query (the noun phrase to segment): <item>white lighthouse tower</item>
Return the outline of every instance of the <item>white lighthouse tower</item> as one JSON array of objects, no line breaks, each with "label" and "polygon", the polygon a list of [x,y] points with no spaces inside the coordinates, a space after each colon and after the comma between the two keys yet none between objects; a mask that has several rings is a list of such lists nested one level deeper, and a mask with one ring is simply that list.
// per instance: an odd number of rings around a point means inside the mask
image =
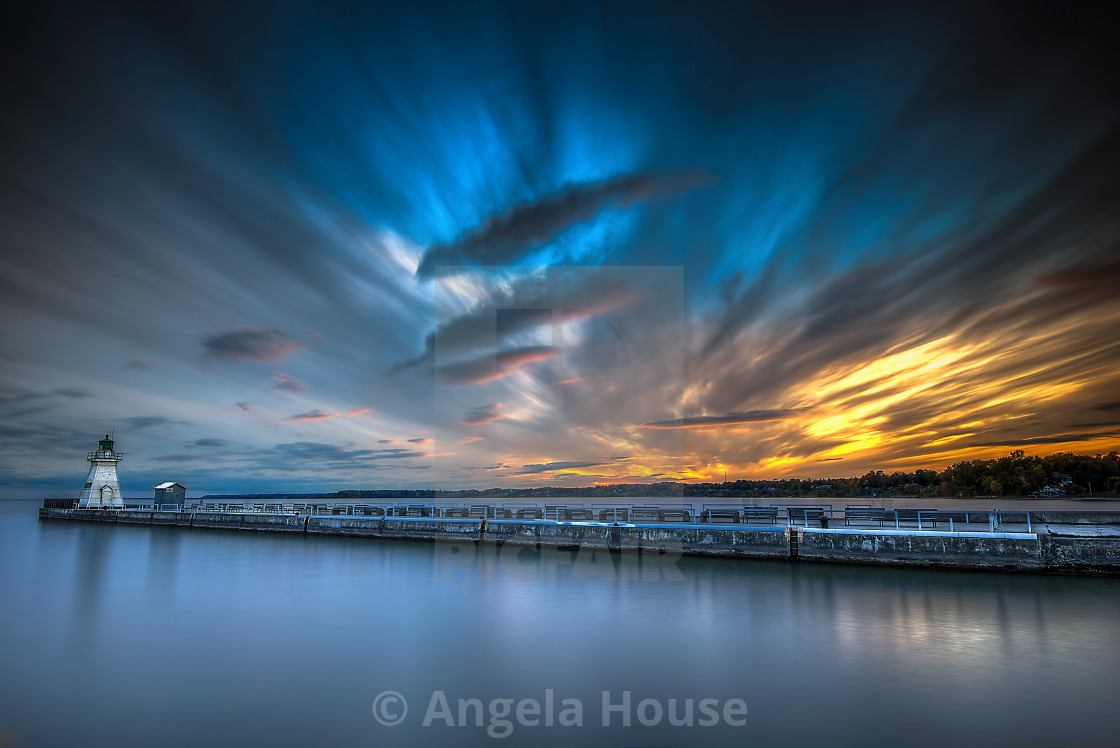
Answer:
[{"label": "white lighthouse tower", "polygon": [[90,469],[79,497],[78,508],[83,509],[124,509],[124,504],[117,474],[117,463],[123,459],[123,453],[114,452],[114,441],[107,434],[98,444],[98,451],[87,453]]}]

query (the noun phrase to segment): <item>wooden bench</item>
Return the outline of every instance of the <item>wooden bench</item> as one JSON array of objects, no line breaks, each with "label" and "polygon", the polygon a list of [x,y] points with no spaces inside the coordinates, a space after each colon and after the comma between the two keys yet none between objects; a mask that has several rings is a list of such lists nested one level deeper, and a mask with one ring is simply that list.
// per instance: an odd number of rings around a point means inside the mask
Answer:
[{"label": "wooden bench", "polygon": [[778,509],[764,508],[756,508],[748,507],[743,510],[742,516],[745,523],[759,522],[769,524],[777,524],[779,511]]},{"label": "wooden bench", "polygon": [[445,518],[469,518],[471,515],[471,510],[465,507],[445,507],[442,511],[442,516]]},{"label": "wooden bench", "polygon": [[631,521],[636,523],[645,522],[656,522],[660,521],[660,510],[655,507],[637,507],[632,509],[630,513]]},{"label": "wooden bench", "polygon": [[540,520],[544,519],[544,511],[539,507],[525,507],[516,510],[514,514],[517,519],[522,520],[526,519],[535,520]]},{"label": "wooden bench", "polygon": [[878,522],[881,527],[884,523],[886,518],[886,513],[884,509],[878,508],[863,508],[849,507],[845,509],[845,524],[850,525],[853,521],[858,522]]},{"label": "wooden bench", "polygon": [[561,516],[570,521],[595,521],[593,510],[584,508],[569,508],[565,510],[561,510]]},{"label": "wooden bench", "polygon": [[739,510],[733,509],[708,509],[701,512],[700,521],[708,523],[741,523],[741,514]]},{"label": "wooden bench", "polygon": [[801,523],[806,524],[813,521],[818,521],[823,516],[828,517],[826,510],[822,507],[791,507],[786,509],[790,524]]},{"label": "wooden bench", "polygon": [[[894,515],[898,522],[918,522],[920,513],[920,523],[923,529],[928,525],[936,528],[938,520],[937,510],[923,509],[903,509],[894,509]],[[945,522],[946,520],[943,516],[940,521]]]},{"label": "wooden bench", "polygon": [[629,507],[611,507],[598,510],[598,518],[600,522],[622,522],[629,523],[630,519],[630,511]]},{"label": "wooden bench", "polygon": [[684,509],[662,509],[658,511],[659,521],[677,523],[691,523],[692,517],[690,510]]}]

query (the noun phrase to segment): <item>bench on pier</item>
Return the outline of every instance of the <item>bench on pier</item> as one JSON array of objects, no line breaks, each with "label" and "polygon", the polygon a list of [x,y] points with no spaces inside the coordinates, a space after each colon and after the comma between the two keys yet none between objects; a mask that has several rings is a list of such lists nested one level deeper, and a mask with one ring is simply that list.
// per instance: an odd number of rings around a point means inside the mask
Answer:
[{"label": "bench on pier", "polygon": [[788,520],[791,525],[798,523],[807,524],[814,521],[819,521],[821,517],[828,517],[828,511],[823,507],[788,507],[787,512]]},{"label": "bench on pier", "polygon": [[947,517],[944,516],[938,517],[938,510],[926,509],[915,509],[899,508],[894,510],[895,519],[899,522],[915,522],[924,529],[927,526],[936,527],[939,519],[942,523],[947,522]]},{"label": "bench on pier", "polygon": [[662,522],[683,523],[691,523],[692,519],[692,514],[690,510],[686,509],[661,509],[658,513],[658,520]]},{"label": "bench on pier", "polygon": [[777,524],[779,511],[778,509],[770,508],[765,508],[745,507],[742,513],[744,523],[756,522],[770,524]]},{"label": "bench on pier", "polygon": [[561,517],[569,521],[594,521],[595,519],[593,510],[584,508],[567,508],[560,510]]},{"label": "bench on pier", "polygon": [[655,507],[635,507],[630,512],[631,521],[636,523],[649,522],[656,522],[660,521],[660,510]]},{"label": "bench on pier", "polygon": [[601,522],[620,522],[629,523],[630,519],[630,511],[629,507],[611,507],[607,508],[602,508],[598,510],[598,520]]},{"label": "bench on pier", "polygon": [[442,516],[445,518],[469,518],[471,515],[471,509],[464,507],[445,507],[442,511]]},{"label": "bench on pier", "polygon": [[850,525],[853,521],[858,522],[878,522],[882,527],[886,519],[886,511],[880,508],[862,507],[846,507],[844,512],[845,516],[845,524]]},{"label": "bench on pier", "polygon": [[539,507],[524,507],[516,510],[514,514],[515,518],[521,520],[529,519],[530,520],[539,520],[544,519],[544,511]]},{"label": "bench on pier", "polygon": [[741,514],[739,510],[735,509],[705,509],[700,516],[700,521],[713,524],[718,523],[741,523]]}]

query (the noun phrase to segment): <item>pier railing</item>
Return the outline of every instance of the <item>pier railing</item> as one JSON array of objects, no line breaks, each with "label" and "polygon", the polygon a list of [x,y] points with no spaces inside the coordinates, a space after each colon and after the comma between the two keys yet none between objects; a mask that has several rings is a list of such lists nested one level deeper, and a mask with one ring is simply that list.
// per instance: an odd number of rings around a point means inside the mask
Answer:
[{"label": "pier railing", "polygon": [[[1033,532],[1030,511],[986,511],[873,507],[867,504],[849,505],[840,511],[829,504],[806,506],[777,503],[768,505],[716,503],[704,503],[698,509],[693,503],[673,503],[659,504],[594,503],[588,506],[581,502],[534,504],[448,504],[391,502],[363,503],[311,500],[296,503],[280,502],[228,502],[208,500],[185,504],[128,503],[124,510],[193,513],[233,513],[311,516],[341,516],[372,519],[390,518],[535,521],[557,523],[601,523],[627,525],[704,525],[709,526],[752,525],[758,527],[843,527],[855,530],[877,527],[904,530],[963,532]],[[43,499],[43,508],[77,509],[77,499]],[[122,511],[118,508],[100,511]]]}]

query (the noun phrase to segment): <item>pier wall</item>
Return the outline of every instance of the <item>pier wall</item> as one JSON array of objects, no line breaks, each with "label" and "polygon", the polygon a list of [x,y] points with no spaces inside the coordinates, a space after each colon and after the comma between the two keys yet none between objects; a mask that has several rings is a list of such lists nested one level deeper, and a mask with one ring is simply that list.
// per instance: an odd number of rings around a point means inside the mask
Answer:
[{"label": "pier wall", "polygon": [[1120,534],[1111,520],[1088,528],[1084,522],[1067,525],[1069,532],[1043,524],[1041,532],[996,533],[882,528],[866,529],[685,524],[614,525],[602,523],[420,518],[381,518],[204,512],[115,511],[41,508],[39,519],[193,528],[347,536],[374,539],[505,545],[543,548],[600,550],[743,558],[767,558],[826,562],[990,570],[1081,573],[1120,575]]},{"label": "pier wall", "polygon": [[1041,570],[1044,566],[1039,535],[1024,533],[984,533],[970,532],[956,533],[908,530],[820,530],[813,528],[799,528],[799,558],[807,560],[836,561],[855,563],[928,566],[944,566],[958,568],[1021,570]]}]

